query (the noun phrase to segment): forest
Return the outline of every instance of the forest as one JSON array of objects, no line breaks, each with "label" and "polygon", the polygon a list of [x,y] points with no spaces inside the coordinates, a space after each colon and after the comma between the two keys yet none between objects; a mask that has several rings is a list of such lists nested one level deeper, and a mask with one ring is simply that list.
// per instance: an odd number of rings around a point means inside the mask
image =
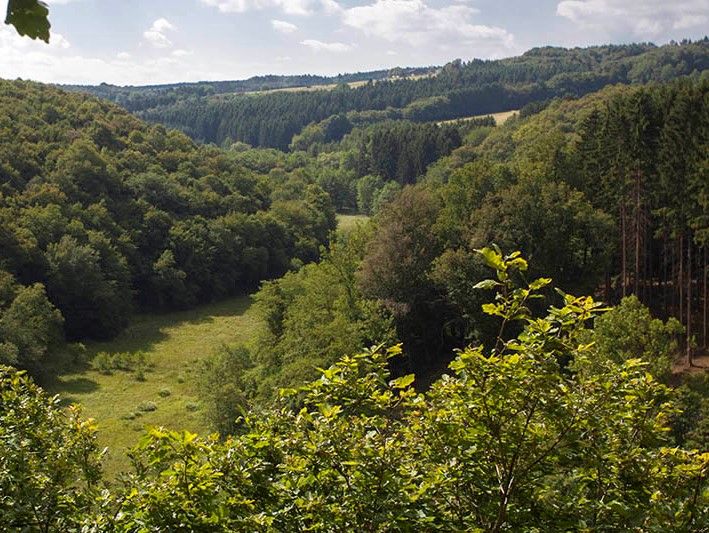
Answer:
[{"label": "forest", "polygon": [[[451,61],[433,76],[376,78],[357,88],[341,85],[331,90],[234,95],[229,93],[318,81],[303,77],[146,88],[96,87],[97,94],[131,106],[137,117],[114,103],[82,92],[26,81],[0,81],[0,366],[0,529],[26,531],[600,531],[700,531],[709,527],[709,375],[702,367],[709,341],[709,39],[661,46],[645,44],[574,49],[539,48],[503,61]],[[190,376],[214,434],[201,436],[179,428],[148,427],[128,452],[130,467],[113,479],[103,473],[105,451],[97,443],[101,425],[38,387],[82,341],[114,338],[138,312],[157,314],[251,293],[258,322],[253,340],[207,353]],[[141,355],[128,353],[118,362],[105,353],[92,363],[108,371],[136,370]],[[337,229],[337,213],[368,215],[352,229]],[[518,109],[503,125],[485,114]]]},{"label": "forest", "polygon": [[535,48],[518,57],[495,61],[474,60],[467,62],[455,60],[438,69],[437,74],[430,76],[379,78],[373,74],[364,86],[350,88],[344,80],[335,89],[310,92],[277,92],[263,95],[235,94],[238,89],[223,93],[209,84],[191,88],[138,88],[116,91],[103,87],[93,89],[74,87],[124,103],[126,90],[131,98],[145,101],[135,108],[141,118],[181,130],[196,140],[220,144],[238,141],[254,146],[286,149],[294,135],[311,122],[318,122],[334,115],[374,111],[392,118],[402,118],[415,121],[439,121],[518,109],[527,104],[560,97],[579,97],[615,83],[639,84],[655,81],[668,81],[681,76],[699,76],[709,68],[709,41],[703,40],[658,47],[651,44],[617,45],[569,49],[551,47]]}]

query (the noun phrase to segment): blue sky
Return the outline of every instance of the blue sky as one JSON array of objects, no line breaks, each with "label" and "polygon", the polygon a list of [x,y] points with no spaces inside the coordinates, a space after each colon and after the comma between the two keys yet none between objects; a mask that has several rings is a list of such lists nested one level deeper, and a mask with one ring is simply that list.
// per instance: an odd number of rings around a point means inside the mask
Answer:
[{"label": "blue sky", "polygon": [[333,74],[393,67],[443,64],[453,59],[498,58],[517,55],[534,46],[557,45],[570,47],[596,44],[650,41],[660,44],[684,38],[699,39],[709,32],[709,0],[461,0],[48,0],[53,33],[49,45],[18,37],[6,24],[0,28],[0,77],[32,79],[45,82],[78,83],[152,84],[185,81],[241,79],[260,74]]}]

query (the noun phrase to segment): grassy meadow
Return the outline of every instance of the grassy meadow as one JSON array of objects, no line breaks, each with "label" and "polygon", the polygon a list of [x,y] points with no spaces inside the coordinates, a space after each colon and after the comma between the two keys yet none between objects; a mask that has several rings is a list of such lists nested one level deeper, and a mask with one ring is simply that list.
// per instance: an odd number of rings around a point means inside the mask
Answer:
[{"label": "grassy meadow", "polygon": [[471,120],[476,119],[483,118],[488,116],[492,116],[495,121],[496,125],[501,125],[505,123],[508,119],[515,115],[519,113],[519,110],[510,110],[510,111],[472,116],[443,121],[438,122],[438,124],[455,123],[461,121]]},{"label": "grassy meadow", "polygon": [[[209,430],[201,409],[199,397],[194,385],[195,362],[210,355],[222,344],[247,343],[251,340],[259,322],[251,308],[252,298],[244,296],[202,306],[191,310],[161,314],[137,314],[128,328],[114,340],[107,342],[87,342],[80,362],[72,362],[69,354],[62,354],[56,371],[42,383],[51,394],[59,394],[65,404],[77,403],[84,405],[84,415],[96,419],[99,429],[99,445],[109,449],[105,465],[109,479],[129,465],[124,451],[135,444],[147,426],[158,426],[206,434]],[[135,353],[140,351],[146,354],[149,365],[140,380],[133,371],[113,370],[108,375],[96,369],[97,354]],[[338,231],[347,232],[370,217],[363,215],[338,215]]]},{"label": "grassy meadow", "polygon": [[[81,403],[84,407],[84,415],[96,419],[99,429],[99,445],[110,449],[105,466],[109,479],[128,465],[124,450],[135,444],[146,426],[163,426],[177,430],[188,430],[202,434],[208,433],[208,428],[201,411],[199,398],[193,384],[195,361],[209,355],[223,343],[249,342],[258,322],[251,310],[251,297],[237,297],[191,310],[157,315],[136,315],[132,323],[120,336],[109,342],[86,342],[85,364],[70,365],[44,384],[50,393],[60,394],[65,403]],[[144,373],[144,381],[137,380],[133,372],[114,370],[108,375],[93,369],[92,360],[101,352],[114,353],[138,351],[146,352],[150,366]]]},{"label": "grassy meadow", "polygon": [[370,217],[367,215],[363,215],[359,214],[355,215],[348,215],[340,214],[337,216],[338,222],[338,228],[337,228],[339,232],[346,233],[356,227],[360,223],[364,224]]}]

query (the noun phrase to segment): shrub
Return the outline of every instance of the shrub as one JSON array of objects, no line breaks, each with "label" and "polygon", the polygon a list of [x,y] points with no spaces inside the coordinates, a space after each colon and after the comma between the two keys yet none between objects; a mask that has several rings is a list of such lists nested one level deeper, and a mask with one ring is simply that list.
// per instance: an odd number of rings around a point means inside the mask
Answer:
[{"label": "shrub", "polygon": [[133,372],[138,381],[144,381],[144,372],[151,366],[148,354],[142,351],[132,352],[119,352],[115,353],[99,352],[94,358],[93,365],[96,370],[103,374],[110,374],[115,370],[127,372]]},{"label": "shrub", "polygon": [[151,401],[143,401],[138,405],[137,409],[142,412],[149,412],[156,411],[157,409],[157,405],[155,402]]}]

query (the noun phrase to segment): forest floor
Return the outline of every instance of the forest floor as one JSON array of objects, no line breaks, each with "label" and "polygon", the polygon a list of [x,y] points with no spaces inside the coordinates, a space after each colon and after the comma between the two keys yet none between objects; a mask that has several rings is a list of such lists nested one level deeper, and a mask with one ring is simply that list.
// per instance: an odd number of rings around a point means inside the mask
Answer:
[{"label": "forest floor", "polygon": [[709,371],[709,352],[704,351],[694,354],[692,358],[692,366],[688,366],[687,363],[686,357],[682,357],[676,361],[672,366],[672,374],[695,374]]},{"label": "forest floor", "polygon": [[[208,426],[200,407],[199,397],[194,385],[195,361],[210,355],[222,344],[249,342],[257,326],[257,319],[251,308],[252,298],[245,296],[201,306],[192,310],[162,314],[137,314],[127,329],[111,342],[86,342],[85,364],[69,366],[42,384],[51,394],[59,394],[65,403],[81,403],[84,407],[84,415],[95,419],[99,429],[99,447],[108,447],[109,453],[105,462],[106,478],[111,479],[129,466],[125,450],[137,443],[139,437],[148,426],[162,426],[179,431],[186,430],[203,435],[208,433]],[[144,374],[145,381],[138,381],[133,373],[116,370],[107,375],[95,370],[91,362],[99,352],[117,353],[142,351],[147,354],[150,366]]]}]

